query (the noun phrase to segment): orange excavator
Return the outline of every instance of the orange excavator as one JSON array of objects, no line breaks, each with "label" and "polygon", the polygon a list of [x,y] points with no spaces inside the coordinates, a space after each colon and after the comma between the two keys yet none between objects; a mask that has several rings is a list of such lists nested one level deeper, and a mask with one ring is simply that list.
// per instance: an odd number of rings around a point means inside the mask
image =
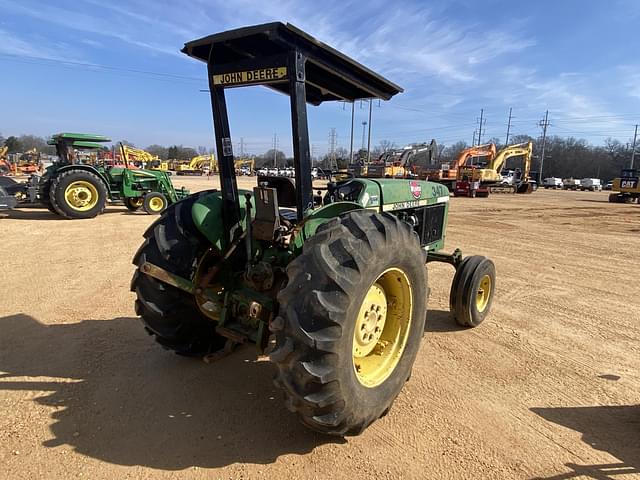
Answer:
[{"label": "orange excavator", "polygon": [[36,148],[31,148],[33,149],[28,150],[21,155],[20,156],[17,163],[17,173],[24,175],[29,175],[37,173],[41,167],[41,155]]},{"label": "orange excavator", "polygon": [[495,158],[497,151],[495,144],[489,143],[490,144],[477,145],[469,147],[461,151],[457,158],[454,162],[442,162],[437,169],[424,170],[420,177],[432,181],[438,182],[447,185],[450,191],[453,191],[458,175],[458,171],[471,159],[477,157],[485,157],[486,161],[488,162]]},{"label": "orange excavator", "polygon": [[[510,145],[503,148],[493,158],[475,165],[466,165],[458,169],[458,180],[455,185],[454,192],[455,196],[486,197],[491,193],[530,193],[534,190],[530,177],[530,171],[533,149],[532,141],[525,143]],[[516,171],[512,177],[503,178],[502,170],[507,160],[513,157],[523,157],[523,168]]]}]

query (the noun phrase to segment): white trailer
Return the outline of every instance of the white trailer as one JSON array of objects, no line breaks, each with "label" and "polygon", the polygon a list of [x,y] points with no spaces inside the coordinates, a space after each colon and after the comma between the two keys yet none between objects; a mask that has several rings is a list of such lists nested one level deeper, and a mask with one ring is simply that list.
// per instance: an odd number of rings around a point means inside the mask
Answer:
[{"label": "white trailer", "polygon": [[597,178],[585,178],[580,181],[580,190],[585,191],[602,191],[602,187],[601,180]]},{"label": "white trailer", "polygon": [[581,182],[580,179],[568,178],[562,180],[563,185],[563,189],[568,190],[579,190],[581,186]]},{"label": "white trailer", "polygon": [[543,187],[546,189],[562,189],[563,187],[563,181],[561,178],[555,177],[548,177],[543,180]]}]

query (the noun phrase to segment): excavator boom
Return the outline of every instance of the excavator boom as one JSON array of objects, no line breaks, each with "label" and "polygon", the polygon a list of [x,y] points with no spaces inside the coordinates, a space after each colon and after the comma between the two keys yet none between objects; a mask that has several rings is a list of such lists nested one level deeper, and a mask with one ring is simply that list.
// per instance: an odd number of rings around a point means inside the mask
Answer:
[{"label": "excavator boom", "polygon": [[208,155],[200,155],[192,158],[188,164],[179,164],[177,168],[177,175],[203,175],[203,174],[207,168],[211,172],[216,172],[216,164],[215,157],[212,153]]},{"label": "excavator boom", "polygon": [[[533,146],[532,142],[509,145],[499,151],[494,157],[489,160],[486,166],[479,167],[474,165],[468,165],[460,167],[458,174],[455,191],[457,195],[472,195],[472,192],[476,192],[488,195],[490,191],[498,192],[529,193],[532,191],[529,178],[531,165]],[[506,186],[502,185],[502,177],[501,172],[507,160],[519,156],[523,157],[523,167],[515,184]]]},{"label": "excavator boom", "polygon": [[473,157],[484,157],[488,160],[494,159],[496,152],[496,145],[490,142],[489,144],[479,145],[469,147],[461,151],[454,162],[441,162],[437,168],[424,169],[418,177],[442,183],[446,185],[452,190],[457,179],[459,170]]}]

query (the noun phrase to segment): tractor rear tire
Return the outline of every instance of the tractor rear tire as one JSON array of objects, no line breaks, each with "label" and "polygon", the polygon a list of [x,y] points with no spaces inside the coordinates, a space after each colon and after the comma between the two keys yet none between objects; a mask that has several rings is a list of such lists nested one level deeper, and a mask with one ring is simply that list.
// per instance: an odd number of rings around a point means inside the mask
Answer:
[{"label": "tractor rear tire", "polygon": [[195,226],[191,216],[191,210],[194,203],[210,191],[204,191],[190,196],[185,199],[170,206],[144,233],[145,240],[135,255],[133,261],[137,268],[131,282],[131,290],[136,293],[135,309],[148,331],[160,345],[181,355],[199,357],[203,356],[223,348],[226,340],[215,332],[216,323],[201,313],[192,295],[160,281],[142,272],[140,267],[147,261],[184,278],[192,280],[199,260],[206,251],[210,244]]},{"label": "tractor rear tire", "polygon": [[450,292],[450,309],[459,325],[469,327],[476,327],[484,320],[490,311],[495,290],[496,280],[495,266],[491,260],[482,256],[471,256],[465,258],[456,270]]},{"label": "tractor rear tire", "polygon": [[409,376],[424,333],[427,295],[427,274],[418,236],[408,224],[387,213],[380,214],[367,211],[354,211],[333,219],[319,227],[315,235],[305,242],[302,254],[287,266],[288,284],[278,295],[279,313],[270,326],[276,337],[276,345],[270,357],[279,370],[273,383],[284,390],[287,408],[298,415],[303,424],[316,431],[336,435],[358,435],[370,424],[387,413]]},{"label": "tractor rear tire", "polygon": [[[52,206],[58,214],[67,219],[84,219],[93,218],[102,213],[105,208],[108,194],[106,186],[100,177],[93,173],[85,170],[67,170],[53,177],[50,184],[49,197]],[[73,189],[77,190],[77,198],[74,197]]]}]

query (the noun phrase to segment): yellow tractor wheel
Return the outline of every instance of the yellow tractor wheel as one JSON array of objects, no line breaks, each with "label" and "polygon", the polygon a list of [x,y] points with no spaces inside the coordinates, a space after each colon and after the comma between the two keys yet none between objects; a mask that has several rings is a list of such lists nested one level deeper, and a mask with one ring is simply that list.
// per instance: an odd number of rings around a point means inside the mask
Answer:
[{"label": "yellow tractor wheel", "polygon": [[417,237],[409,224],[392,215],[363,211],[354,211],[328,221],[304,245],[303,252],[287,266],[288,284],[278,295],[279,315],[269,324],[276,337],[276,346],[269,357],[279,367],[275,383],[284,390],[288,408],[297,413],[304,424],[320,432],[339,435],[357,435],[378,418],[386,414],[409,377],[423,336],[426,316],[427,278],[423,252]]},{"label": "yellow tractor wheel", "polygon": [[151,192],[144,195],[143,205],[142,205],[145,212],[149,214],[158,215],[162,213],[167,208],[168,204],[167,198],[161,193],[157,192]]},{"label": "yellow tractor wheel", "polygon": [[124,203],[127,209],[131,211],[136,211],[140,209],[143,205],[144,200],[143,197],[129,197],[125,198]]},{"label": "yellow tractor wheel", "polygon": [[57,213],[68,219],[92,218],[101,213],[105,209],[108,192],[104,181],[95,173],[82,169],[71,169],[60,173],[53,178],[48,192],[50,203]]},{"label": "yellow tractor wheel", "polygon": [[495,290],[496,280],[496,273],[494,263],[484,256],[471,256],[464,259],[457,268],[451,288],[450,297],[450,310],[454,315],[456,320],[461,326],[476,327],[483,321],[490,311]]}]

